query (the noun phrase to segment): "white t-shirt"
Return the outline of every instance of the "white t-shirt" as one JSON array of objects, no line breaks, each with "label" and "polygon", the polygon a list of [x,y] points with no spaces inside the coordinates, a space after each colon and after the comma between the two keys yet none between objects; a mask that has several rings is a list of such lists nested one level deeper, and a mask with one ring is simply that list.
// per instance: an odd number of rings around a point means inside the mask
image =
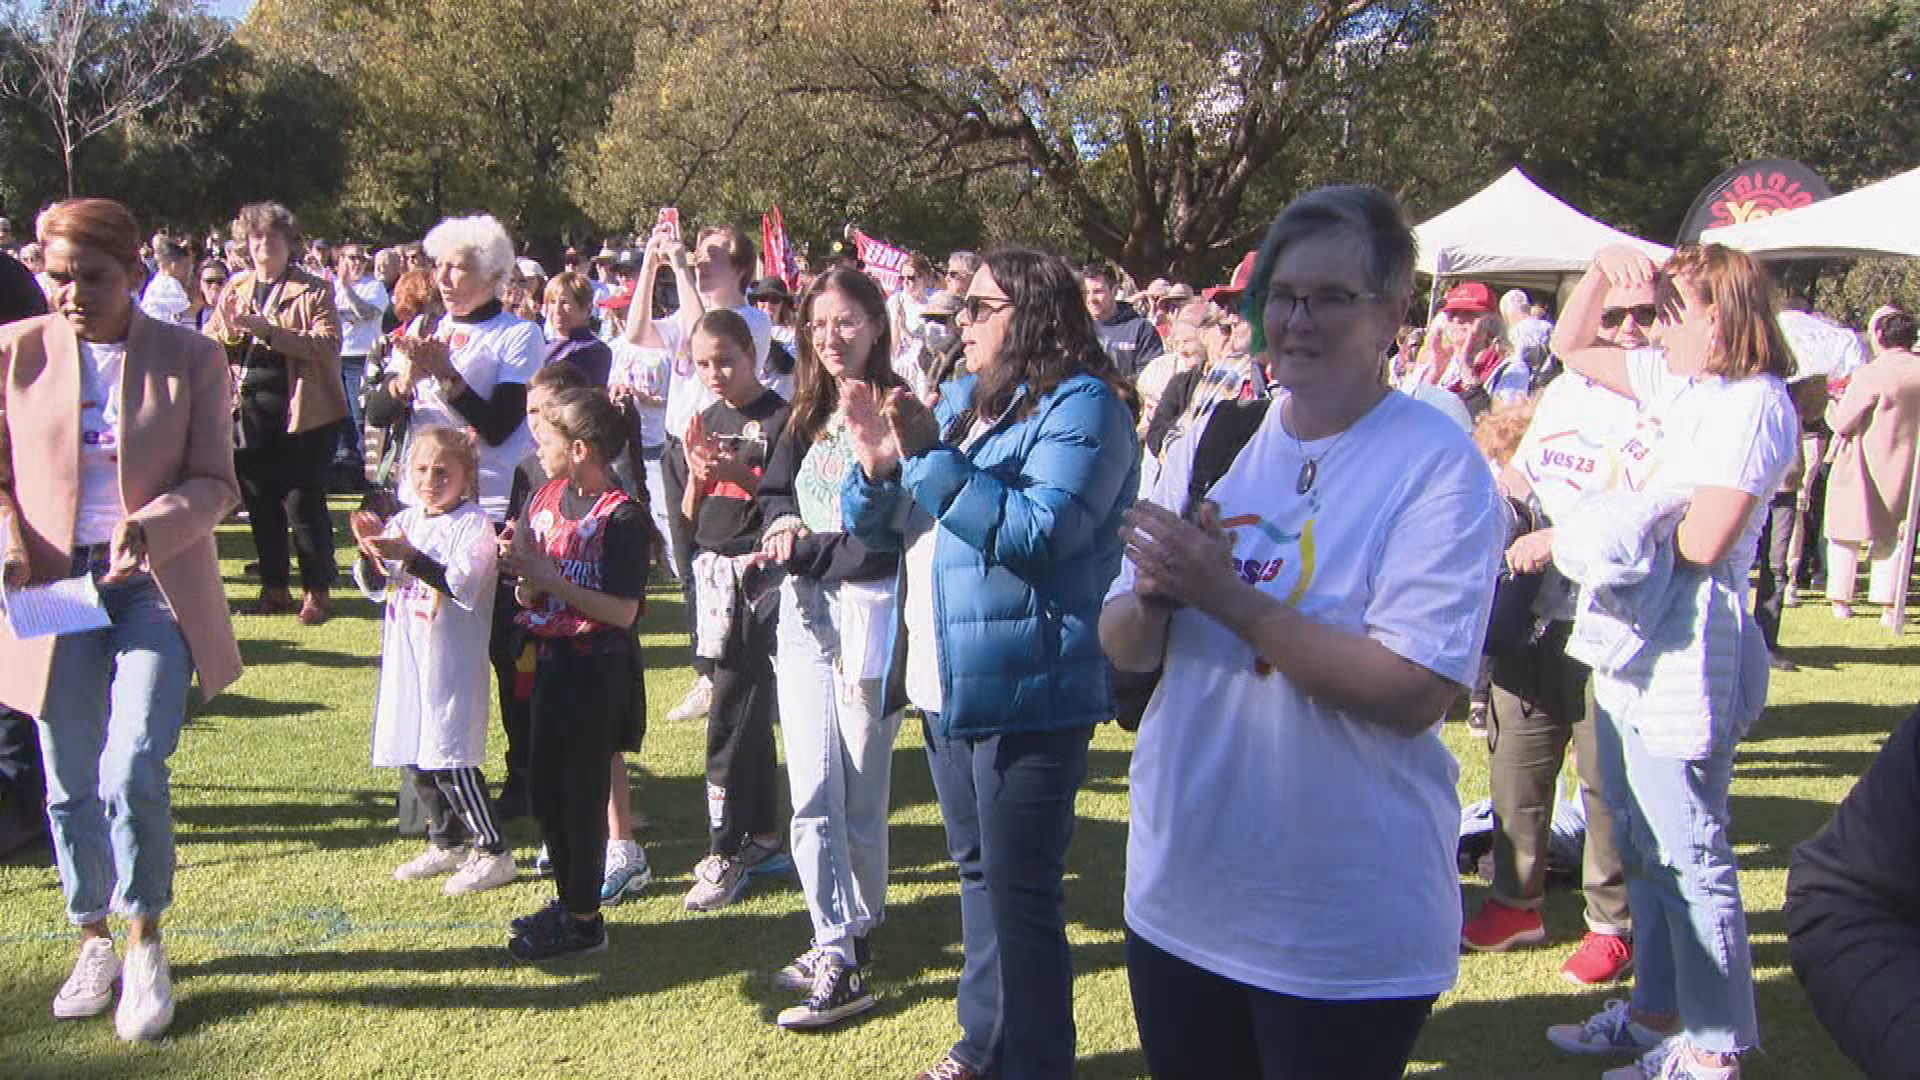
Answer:
[{"label": "white t-shirt", "polygon": [[[380,335],[383,314],[391,301],[388,292],[378,276],[370,275],[349,286],[341,282],[335,282],[336,302],[342,329],[342,355],[364,357],[372,350]],[[342,295],[350,291],[374,310],[373,317],[364,320],[356,319],[352,305]]]},{"label": "white t-shirt", "polygon": [[[690,351],[684,347],[685,341],[677,317],[671,316],[653,321],[673,360],[664,421],[668,436],[683,440],[691,420],[718,399],[696,375]],[[747,322],[755,347],[755,360],[761,383],[779,394],[781,378],[768,370],[767,361],[772,335],[772,321],[764,312],[745,302],[731,309]],[[792,400],[789,393],[781,395]]]},{"label": "white t-shirt", "polygon": [[1822,375],[1835,379],[1844,378],[1867,361],[1867,352],[1860,339],[1853,331],[1808,312],[1784,310],[1777,314],[1777,323],[1796,361],[1795,380]]},{"label": "white t-shirt", "polygon": [[151,318],[174,325],[194,328],[194,318],[189,312],[191,300],[184,286],[167,274],[155,274],[143,291],[140,300],[141,310]]},{"label": "white t-shirt", "polygon": [[[1228,628],[1190,609],[1173,615],[1163,677],[1141,725],[1130,773],[1131,817],[1127,856],[1126,919],[1130,928],[1157,947],[1212,972],[1263,989],[1325,1001],[1443,993],[1457,977],[1461,907],[1455,856],[1459,822],[1456,762],[1439,739],[1438,724],[1411,738],[1307,696]],[[1306,444],[1304,457],[1319,460],[1317,484],[1304,497],[1294,492],[1303,454],[1283,427],[1279,401],[1214,490],[1242,577],[1314,620],[1360,635],[1458,684],[1470,684],[1477,668],[1505,525],[1487,465],[1465,433],[1430,405],[1391,393],[1347,432]],[[1184,500],[1200,424],[1170,450],[1150,500],[1177,509]],[[1132,589],[1136,570],[1126,561],[1112,593]]]},{"label": "white t-shirt", "polygon": [[1733,489],[1756,496],[1756,502],[1722,565],[1727,580],[1744,592],[1764,522],[1765,506],[1793,462],[1799,434],[1797,415],[1783,380],[1769,375],[1730,380],[1715,376],[1683,376],[1670,371],[1663,350],[1651,347],[1626,354],[1629,382],[1641,410],[1634,431],[1619,448],[1628,486],[1633,490],[1690,493],[1701,485]]},{"label": "white t-shirt", "polygon": [[372,739],[373,766],[411,765],[424,769],[459,768],[484,764],[493,675],[488,657],[497,568],[494,532],[485,513],[470,501],[444,515],[429,516],[419,506],[405,509],[390,522],[385,535],[404,535],[414,547],[444,566],[452,597],[405,573],[398,562],[389,562],[379,674]]},{"label": "white t-shirt", "polygon": [[111,542],[113,531],[127,515],[119,484],[120,425],[120,392],[126,354],[125,343],[104,344],[79,341],[81,362],[80,491],[74,543],[82,547]]},{"label": "white t-shirt", "polygon": [[[449,343],[452,364],[468,387],[481,398],[490,398],[498,384],[526,383],[543,363],[545,346],[539,326],[504,310],[479,324],[459,321],[450,315],[443,317],[433,336]],[[496,524],[505,518],[514,468],[533,450],[534,442],[523,418],[516,431],[497,447],[480,440],[479,503]],[[438,379],[425,379],[416,385],[411,424],[416,429],[429,425],[468,427],[467,421],[446,402]],[[418,503],[409,480],[403,479],[398,497],[408,506]]]},{"label": "white t-shirt", "polygon": [[1512,463],[1526,477],[1549,520],[1562,518],[1580,499],[1614,490],[1625,478],[1618,450],[1637,422],[1636,402],[1570,371],[1550,383],[1541,393],[1533,416]]},{"label": "white t-shirt", "polygon": [[[633,345],[623,336],[617,336],[609,341],[613,359],[608,386],[630,385],[651,396],[661,397],[666,394],[672,367],[671,354],[664,348]],[[664,442],[667,405],[636,405],[640,426],[641,443],[645,447],[657,447]]]}]

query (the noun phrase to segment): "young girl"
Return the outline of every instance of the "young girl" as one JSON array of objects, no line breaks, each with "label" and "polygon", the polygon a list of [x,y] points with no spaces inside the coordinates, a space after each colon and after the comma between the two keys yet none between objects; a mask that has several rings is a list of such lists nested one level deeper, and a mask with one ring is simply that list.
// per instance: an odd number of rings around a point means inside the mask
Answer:
[{"label": "young girl", "polygon": [[638,688],[638,651],[632,628],[641,608],[648,549],[645,513],[615,482],[610,463],[626,443],[625,422],[603,392],[576,388],[551,395],[534,430],[541,465],[551,479],[532,496],[513,529],[510,570],[518,574],[519,621],[533,640],[536,654],[531,704],[531,790],[533,809],[551,860],[558,899],[546,909],[514,921],[509,950],[518,960],[539,961],[606,948],[605,926],[600,913],[611,761]]},{"label": "young girl", "polygon": [[518,868],[496,829],[479,765],[484,761],[488,712],[486,645],[490,630],[497,566],[492,527],[475,499],[479,452],[470,434],[449,427],[431,426],[414,432],[407,464],[408,478],[421,501],[384,524],[371,511],[355,511],[350,522],[361,552],[383,566],[387,581],[381,667],[374,722],[372,764],[405,768],[428,818],[429,848],[394,871],[399,880],[416,880],[453,872],[444,889],[449,896],[478,891],[512,882]]},{"label": "young girl", "polygon": [[787,402],[757,379],[753,338],[745,320],[724,309],[701,316],[690,339],[693,360],[703,382],[719,399],[691,421],[685,445],[690,473],[681,508],[693,527],[693,571],[696,604],[695,669],[712,684],[707,746],[707,797],[710,831],[709,853],[694,869],[694,883],[684,901],[689,910],[711,911],[732,904],[751,875],[784,869],[791,863],[781,852],[773,726],[777,716],[772,658],[776,602],[765,571],[756,567],[762,516],[755,495],[772,446],[781,438],[788,416]]}]

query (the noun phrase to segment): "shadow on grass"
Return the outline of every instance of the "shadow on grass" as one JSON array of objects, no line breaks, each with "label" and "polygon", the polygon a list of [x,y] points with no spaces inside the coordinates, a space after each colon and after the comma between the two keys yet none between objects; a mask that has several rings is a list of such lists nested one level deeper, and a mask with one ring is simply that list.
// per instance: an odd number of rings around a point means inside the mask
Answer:
[{"label": "shadow on grass", "polygon": [[1777,753],[1748,751],[1743,749],[1735,760],[1735,776],[1743,780],[1772,779],[1815,779],[1838,778],[1848,780],[1856,779],[1877,756],[1877,750],[1802,750]]},{"label": "shadow on grass", "polygon": [[1913,708],[1910,704],[1876,704],[1853,702],[1812,702],[1788,705],[1769,706],[1743,740],[1744,745],[1783,739],[1798,739],[1890,734]]},{"label": "shadow on grass", "polygon": [[1910,666],[1920,661],[1920,643],[1898,643],[1903,640],[1889,636],[1884,644],[1853,645],[1849,644],[1820,644],[1800,646],[1788,646],[1784,651],[1788,657],[1803,668],[1823,670],[1833,670],[1842,665],[1872,664],[1877,665]]},{"label": "shadow on grass", "polygon": [[318,648],[296,640],[247,636],[243,636],[239,643],[243,662],[250,667],[276,666],[281,665],[318,667],[333,669],[377,669],[380,661],[378,655],[360,655]]},{"label": "shadow on grass", "polygon": [[302,701],[268,700],[232,691],[224,691],[211,702],[202,706],[196,699],[190,711],[189,727],[196,721],[208,718],[252,719],[289,717],[325,712],[331,707],[321,703]]}]

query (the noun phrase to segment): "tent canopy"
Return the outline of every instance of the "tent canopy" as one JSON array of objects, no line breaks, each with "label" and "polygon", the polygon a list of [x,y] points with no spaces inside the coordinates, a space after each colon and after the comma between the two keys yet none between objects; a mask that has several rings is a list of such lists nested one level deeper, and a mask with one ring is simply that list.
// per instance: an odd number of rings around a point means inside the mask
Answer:
[{"label": "tent canopy", "polygon": [[1887,255],[1920,257],[1920,217],[1913,212],[1920,199],[1920,168],[1801,208],[1739,224],[1704,231],[1701,241],[1718,243],[1769,259]]},{"label": "tent canopy", "polygon": [[1549,280],[1585,271],[1596,251],[1613,243],[1637,247],[1659,262],[1668,257],[1669,249],[1612,228],[1577,211],[1537,186],[1517,166],[1475,195],[1415,228],[1419,249],[1416,270],[1433,276],[1465,276],[1481,279],[1517,282]]}]

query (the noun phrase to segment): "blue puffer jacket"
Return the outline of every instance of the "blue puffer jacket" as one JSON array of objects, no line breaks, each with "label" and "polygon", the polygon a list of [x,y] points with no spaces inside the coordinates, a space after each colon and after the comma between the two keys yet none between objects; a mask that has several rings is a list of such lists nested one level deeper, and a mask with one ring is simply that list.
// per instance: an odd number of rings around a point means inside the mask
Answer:
[{"label": "blue puffer jacket", "polygon": [[[1111,386],[1083,374],[1062,382],[1022,419],[1011,419],[1017,408],[965,452],[941,444],[903,463],[898,480],[874,483],[856,468],[848,476],[842,503],[848,529],[871,548],[895,551],[902,546],[903,498],[911,498],[940,524],[935,543],[933,605],[942,697],[939,727],[948,736],[979,736],[1091,726],[1112,716],[1104,658],[1097,637],[1097,615],[1121,561],[1120,517],[1137,497],[1140,455],[1132,416]],[[971,401],[972,378],[945,385],[936,416],[945,427]]]}]

